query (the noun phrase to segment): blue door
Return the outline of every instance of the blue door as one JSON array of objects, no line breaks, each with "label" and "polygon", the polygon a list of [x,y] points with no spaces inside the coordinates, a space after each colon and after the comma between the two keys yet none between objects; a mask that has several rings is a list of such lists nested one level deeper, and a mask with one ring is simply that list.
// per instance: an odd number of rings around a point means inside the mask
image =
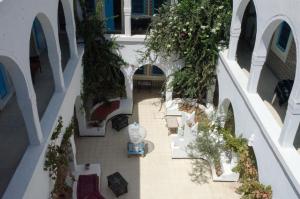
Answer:
[{"label": "blue door", "polygon": [[4,67],[0,62],[0,98],[2,99],[8,94],[8,90],[7,86],[5,73],[4,68]]},{"label": "blue door", "polygon": [[106,23],[106,27],[108,31],[115,31],[114,17],[114,7],[113,0],[105,0],[105,11]]}]

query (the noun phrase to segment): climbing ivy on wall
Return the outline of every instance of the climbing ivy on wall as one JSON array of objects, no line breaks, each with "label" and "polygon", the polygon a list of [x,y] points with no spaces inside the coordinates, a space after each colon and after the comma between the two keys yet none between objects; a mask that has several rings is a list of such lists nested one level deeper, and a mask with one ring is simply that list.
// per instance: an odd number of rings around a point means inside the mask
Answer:
[{"label": "climbing ivy on wall", "polygon": [[[150,26],[146,39],[146,51],[143,55],[143,60],[155,61],[150,56],[154,55],[155,59],[159,56],[166,58],[176,55],[185,62],[185,68],[179,72],[174,73],[174,78],[171,84],[174,88],[174,92],[179,92],[183,97],[196,98],[194,97],[202,98],[206,89],[214,80],[219,51],[228,45],[230,29],[230,25],[232,9],[232,0],[181,0],[180,3],[173,5],[166,4],[161,7],[157,16],[153,20]],[[189,80],[192,78],[196,80]],[[188,82],[183,84],[181,82]]]}]

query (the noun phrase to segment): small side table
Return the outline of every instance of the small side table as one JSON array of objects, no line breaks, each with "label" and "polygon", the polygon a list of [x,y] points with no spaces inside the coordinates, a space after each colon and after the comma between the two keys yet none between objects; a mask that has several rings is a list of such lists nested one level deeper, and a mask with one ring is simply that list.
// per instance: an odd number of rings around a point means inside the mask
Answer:
[{"label": "small side table", "polygon": [[128,192],[127,185],[128,187],[128,182],[123,178],[119,172],[116,172],[111,175],[107,176],[108,184],[108,186],[112,191],[115,195],[117,197],[124,194]]},{"label": "small side table", "polygon": [[177,132],[178,126],[179,128],[178,122],[176,117],[172,116],[166,116],[166,120],[167,126],[169,130],[169,134],[176,134]]},{"label": "small side table", "polygon": [[125,115],[118,115],[116,116],[111,119],[112,123],[112,128],[118,131],[119,131],[123,128],[127,127],[128,125],[128,117]]}]

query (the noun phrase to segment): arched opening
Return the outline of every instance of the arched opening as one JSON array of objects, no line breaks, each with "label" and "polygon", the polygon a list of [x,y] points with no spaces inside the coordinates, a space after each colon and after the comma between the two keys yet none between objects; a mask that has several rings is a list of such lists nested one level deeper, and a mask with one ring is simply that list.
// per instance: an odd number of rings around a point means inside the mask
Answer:
[{"label": "arched opening", "polygon": [[235,135],[235,120],[234,115],[233,108],[231,104],[231,102],[228,107],[226,116],[224,128],[228,130],[234,135]]},{"label": "arched opening", "polygon": [[225,99],[222,103],[220,107],[219,113],[220,113],[222,125],[224,126],[224,128],[232,133],[232,135],[235,135],[235,117],[233,107],[230,101],[231,100]]},{"label": "arched opening", "polygon": [[138,104],[143,101],[147,99],[152,100],[156,103],[159,104],[159,111],[161,108],[161,100],[163,96],[164,98],[165,93],[162,88],[166,80],[166,76],[163,70],[161,69],[157,66],[149,64],[145,64],[147,65],[140,66],[135,72],[133,76],[133,95],[134,111],[137,111]]},{"label": "arched opening", "polygon": [[54,92],[55,87],[53,73],[48,52],[48,46],[42,25],[39,19],[36,17],[33,23],[31,31],[30,42],[30,66],[31,76],[36,95],[37,105],[39,115],[40,119],[41,119],[49,103]]},{"label": "arched opening", "polygon": [[29,140],[25,123],[22,113],[19,107],[15,93],[15,89],[11,78],[6,68],[11,66],[4,65],[0,60],[0,160],[1,164],[0,173],[0,199],[5,191],[19,163],[29,144]]},{"label": "arched opening", "polygon": [[251,61],[254,47],[256,38],[257,26],[257,20],[255,6],[253,0],[251,0],[248,4],[244,13],[242,22],[241,27],[241,31],[239,40],[236,54],[237,60],[237,61],[240,66],[246,73],[247,74],[249,74],[251,65]]},{"label": "arched opening", "polygon": [[58,30],[59,38],[61,53],[61,62],[62,70],[64,70],[70,58],[70,49],[69,40],[66,28],[66,22],[64,10],[61,0],[59,1],[58,10]]},{"label": "arched opening", "polygon": [[166,78],[164,71],[157,66],[149,64],[139,67],[135,72],[133,78],[133,85],[137,90],[146,89],[154,90],[158,91],[159,90],[160,91],[162,87],[165,82]]},{"label": "arched opening", "polygon": [[268,49],[266,60],[264,64],[261,72],[259,81],[257,91],[261,98],[269,109],[278,123],[282,126],[285,116],[288,104],[289,97],[292,90],[295,76],[296,68],[296,45],[294,40],[292,31],[288,23],[282,21],[277,27],[271,38],[270,43]]}]

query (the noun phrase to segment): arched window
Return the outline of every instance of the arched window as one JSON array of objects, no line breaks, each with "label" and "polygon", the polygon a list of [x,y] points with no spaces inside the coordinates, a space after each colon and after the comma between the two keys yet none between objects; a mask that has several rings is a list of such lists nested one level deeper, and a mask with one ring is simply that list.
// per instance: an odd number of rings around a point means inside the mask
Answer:
[{"label": "arched window", "polygon": [[156,76],[164,76],[164,72],[158,67],[154,65],[152,65],[151,70],[151,75]]},{"label": "arched window", "polygon": [[259,81],[257,91],[261,98],[269,109],[279,124],[282,125],[284,120],[288,104],[289,97],[292,91],[295,76],[296,68],[296,46],[290,26],[286,22],[282,21],[277,27],[271,38],[270,45],[268,49],[266,60],[264,64],[261,72]]},{"label": "arched window", "polygon": [[55,86],[54,82],[53,73],[50,60],[48,53],[48,49],[44,32],[40,20],[36,17],[33,23],[32,28],[30,40],[30,68],[31,76],[36,95],[37,103],[38,110],[40,118],[41,118],[45,111],[51,99],[54,92]]},{"label": "arched window", "polygon": [[243,16],[243,18],[241,26],[241,32],[238,44],[236,56],[237,57],[237,61],[242,69],[247,73],[248,75],[250,71],[252,55],[256,37],[257,23],[256,13],[255,6],[253,2],[253,0],[251,0],[247,6]]},{"label": "arched window", "polygon": [[58,12],[58,28],[59,38],[61,53],[61,62],[62,70],[64,70],[70,58],[70,49],[69,40],[66,28],[66,21],[64,11],[64,9],[61,1],[59,1]]},{"label": "arched window", "polygon": [[145,71],[146,67],[147,66],[142,66],[138,68],[135,73],[137,75],[146,75],[146,69]]},{"label": "arched window", "polygon": [[0,156],[1,168],[0,175],[1,173],[0,188],[0,199],[4,193],[4,192],[15,172],[21,159],[27,148],[29,144],[28,134],[24,119],[18,103],[16,95],[13,95],[14,85],[10,81],[10,76],[5,67],[13,67],[10,65],[3,65],[0,58],[0,143],[2,152]]}]

